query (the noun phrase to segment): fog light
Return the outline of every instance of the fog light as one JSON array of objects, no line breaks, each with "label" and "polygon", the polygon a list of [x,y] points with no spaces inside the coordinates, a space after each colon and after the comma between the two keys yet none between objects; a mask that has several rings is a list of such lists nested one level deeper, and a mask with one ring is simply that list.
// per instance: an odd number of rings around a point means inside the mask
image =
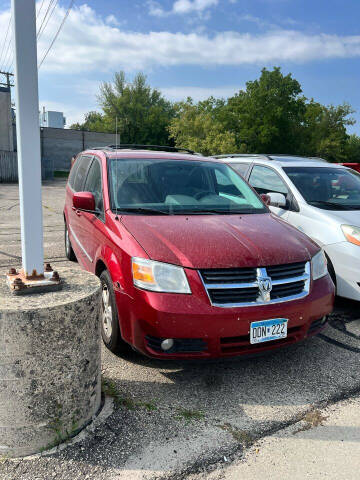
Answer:
[{"label": "fog light", "polygon": [[167,351],[171,349],[174,345],[174,340],[172,339],[166,339],[161,342],[161,346],[162,350]]}]

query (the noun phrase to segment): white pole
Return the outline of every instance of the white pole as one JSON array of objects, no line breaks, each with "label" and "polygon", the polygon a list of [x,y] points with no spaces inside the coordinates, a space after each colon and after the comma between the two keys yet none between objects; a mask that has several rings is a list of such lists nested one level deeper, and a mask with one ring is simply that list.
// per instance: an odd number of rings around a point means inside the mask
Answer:
[{"label": "white pole", "polygon": [[15,75],[17,112],[16,116],[19,186],[21,224],[22,258],[24,275],[32,275],[35,270],[38,275],[44,274],[43,232],[41,182],[41,162],[39,116],[38,81],[36,31],[36,19],[35,0],[12,0],[12,10],[15,57]]}]

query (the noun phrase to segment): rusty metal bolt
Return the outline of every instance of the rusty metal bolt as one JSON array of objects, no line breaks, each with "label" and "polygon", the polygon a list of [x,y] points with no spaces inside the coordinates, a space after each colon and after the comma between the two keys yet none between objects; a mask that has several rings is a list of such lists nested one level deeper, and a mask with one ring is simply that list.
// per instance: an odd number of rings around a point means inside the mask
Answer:
[{"label": "rusty metal bolt", "polygon": [[52,272],[53,270],[53,269],[50,264],[51,263],[46,263],[45,268],[45,272]]},{"label": "rusty metal bolt", "polygon": [[25,287],[25,285],[20,277],[18,277],[14,279],[13,284],[14,289],[19,290]]},{"label": "rusty metal bolt", "polygon": [[17,275],[17,271],[16,268],[10,268],[8,274],[11,275]]},{"label": "rusty metal bolt", "polygon": [[53,273],[52,280],[57,281],[61,280],[60,279],[59,275],[57,271],[54,271]]}]

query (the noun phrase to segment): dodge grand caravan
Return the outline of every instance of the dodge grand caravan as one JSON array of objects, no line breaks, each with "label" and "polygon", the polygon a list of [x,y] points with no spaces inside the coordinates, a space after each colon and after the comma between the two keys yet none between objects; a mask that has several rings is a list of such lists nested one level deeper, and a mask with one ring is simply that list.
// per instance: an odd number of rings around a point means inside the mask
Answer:
[{"label": "dodge grand caravan", "polygon": [[71,260],[77,259],[83,268],[99,276],[102,284],[102,304],[101,327],[104,343],[112,351],[125,350],[129,345],[146,355],[159,358],[211,358],[256,353],[294,343],[319,332],[324,326],[333,306],[334,286],[329,276],[323,252],[312,240],[271,213],[262,200],[244,180],[224,163],[188,152],[124,147],[88,150],[78,155],[71,170],[67,187],[64,213],[66,255]]}]

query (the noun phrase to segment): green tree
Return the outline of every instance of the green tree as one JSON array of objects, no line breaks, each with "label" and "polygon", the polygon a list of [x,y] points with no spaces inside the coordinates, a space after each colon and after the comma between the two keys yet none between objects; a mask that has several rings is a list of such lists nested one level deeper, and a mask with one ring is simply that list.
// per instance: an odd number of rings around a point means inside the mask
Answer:
[{"label": "green tree", "polygon": [[348,137],[346,145],[347,162],[360,162],[360,138],[357,134],[353,134]]},{"label": "green tree", "polygon": [[[226,128],[236,136],[237,144],[241,149],[251,153],[296,153],[299,149],[301,141],[299,133],[304,114],[306,110],[305,101],[300,84],[291,74],[283,75],[280,68],[276,67],[271,71],[264,68],[259,79],[247,82],[245,91],[241,91],[227,101]],[[245,149],[242,144],[246,145]]]},{"label": "green tree", "polygon": [[237,150],[235,135],[231,132],[227,131],[221,119],[225,103],[225,100],[218,100],[211,97],[207,100],[194,104],[192,99],[190,98],[183,102],[176,103],[176,115],[171,122],[169,128],[170,138],[174,140],[176,146],[191,149],[205,155],[212,155],[232,152]]},{"label": "green tree", "polygon": [[140,73],[135,76],[133,82],[128,82],[124,72],[115,73],[114,83],[105,82],[101,87],[101,91],[98,99],[104,113],[104,124],[115,133],[116,117],[118,120],[118,131],[121,137],[121,143],[140,144],[149,144],[166,145],[169,140],[168,126],[174,114],[173,104],[163,97],[160,91],[152,88],[147,84],[146,76]]},{"label": "green tree", "polygon": [[346,103],[336,106],[325,106],[311,100],[307,105],[305,114],[304,129],[302,137],[303,141],[302,153],[311,156],[320,156],[331,162],[341,162],[346,161],[348,154],[348,146],[349,136],[347,133],[346,127],[354,124],[354,120],[350,116],[353,112],[352,108]]},{"label": "green tree", "polygon": [[70,126],[70,129],[78,130],[91,131],[101,132],[105,132],[109,131],[109,126],[107,126],[105,120],[104,116],[100,113],[95,111],[91,111],[85,115],[85,119],[84,123],[76,123]]}]

